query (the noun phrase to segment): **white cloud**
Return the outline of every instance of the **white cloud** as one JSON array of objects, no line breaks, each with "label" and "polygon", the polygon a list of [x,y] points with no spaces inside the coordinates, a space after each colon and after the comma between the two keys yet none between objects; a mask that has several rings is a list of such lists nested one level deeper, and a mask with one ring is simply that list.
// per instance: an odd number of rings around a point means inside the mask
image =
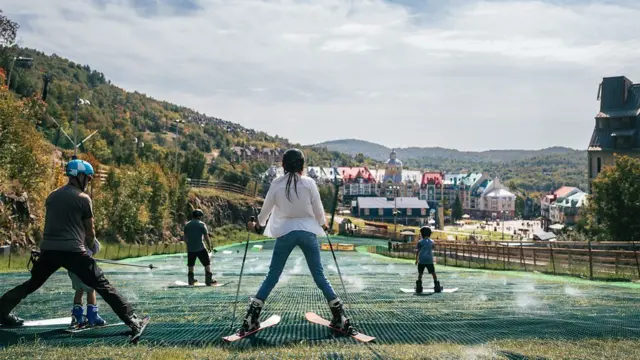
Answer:
[{"label": "white cloud", "polygon": [[324,0],[313,3],[290,0],[201,0],[181,1],[179,8],[168,0],[68,0],[64,2],[44,0],[4,0],[2,9],[22,24],[20,35],[24,45],[70,58],[104,72],[118,86],[191,107],[208,114],[305,143],[345,137],[361,138],[393,146],[440,146],[467,149],[508,148],[535,148],[557,145],[585,148],[594,124],[597,85],[603,76],[625,75],[640,83],[640,37],[640,9],[636,3],[623,0],[578,2],[528,1],[460,1],[449,5],[406,7],[380,0]]}]

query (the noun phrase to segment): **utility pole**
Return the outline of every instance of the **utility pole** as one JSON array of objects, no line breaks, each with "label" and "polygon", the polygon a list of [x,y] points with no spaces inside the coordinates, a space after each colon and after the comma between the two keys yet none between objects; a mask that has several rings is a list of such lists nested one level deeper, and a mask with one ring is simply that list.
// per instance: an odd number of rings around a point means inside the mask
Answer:
[{"label": "utility pole", "polygon": [[393,212],[394,218],[394,236],[393,234],[394,240],[397,240],[397,215],[398,211],[397,206],[397,198],[399,186],[398,185],[394,185],[393,187],[394,191],[394,214]]}]

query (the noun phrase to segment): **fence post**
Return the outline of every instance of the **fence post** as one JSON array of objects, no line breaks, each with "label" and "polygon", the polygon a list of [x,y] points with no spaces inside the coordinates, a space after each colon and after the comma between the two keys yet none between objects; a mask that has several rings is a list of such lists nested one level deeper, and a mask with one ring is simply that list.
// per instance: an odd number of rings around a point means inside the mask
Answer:
[{"label": "fence post", "polygon": [[615,274],[617,277],[618,273],[618,254],[616,254],[615,259]]},{"label": "fence post", "polygon": [[118,241],[118,249],[116,257],[116,260],[120,259],[120,253],[121,247],[122,247],[120,243]]},{"label": "fence post", "polygon": [[141,243],[139,243],[138,250],[138,252],[137,257],[141,257],[140,256]]},{"label": "fence post", "polygon": [[12,235],[10,235],[9,248],[9,256],[8,265],[8,269],[11,269],[11,263],[13,248],[12,239]]},{"label": "fence post", "polygon": [[505,251],[505,247],[502,247],[502,254],[503,266],[503,270],[506,270],[506,262]]},{"label": "fence post", "polygon": [[637,251],[636,247],[635,240],[633,240],[632,243],[634,251],[634,256],[635,258],[638,275],[639,279],[640,277],[640,264],[638,258]]},{"label": "fence post", "polygon": [[522,263],[524,267],[524,270],[527,271],[526,262],[526,260],[524,256],[523,245],[521,240],[520,243],[520,251]]},{"label": "fence post", "polygon": [[445,244],[445,248],[444,259],[445,267],[447,264],[447,253],[448,245]]},{"label": "fence post", "polygon": [[459,246],[457,242],[455,245],[455,266],[458,266],[458,246]]},{"label": "fence post", "polygon": [[554,276],[556,273],[555,264],[553,252],[553,244],[551,243],[549,243],[550,255],[550,259],[552,263],[553,269]]},{"label": "fence post", "polygon": [[533,259],[534,271],[536,267],[537,266],[536,261],[536,250],[537,250],[536,246],[534,246],[532,247],[533,255]]},{"label": "fence post", "polygon": [[107,255],[108,255],[109,244],[107,242],[106,248],[105,246],[105,251],[103,257],[104,255],[104,259],[108,259]]},{"label": "fence post", "polygon": [[[510,247],[508,245],[505,247],[507,250],[507,262],[510,266]],[[510,267],[511,269],[511,266]]]},{"label": "fence post", "polygon": [[468,262],[468,267],[471,268],[471,259],[473,256],[473,247],[470,243],[469,245]]},{"label": "fence post", "polygon": [[129,247],[128,257],[131,257],[131,253],[132,245],[131,243]]},{"label": "fence post", "polygon": [[593,271],[592,256],[592,252],[591,241],[589,238],[588,242],[588,246],[589,262],[589,280],[593,280]]},{"label": "fence post", "polygon": [[483,246],[482,244],[483,248],[484,258],[483,266],[486,270],[487,254],[487,247],[485,243]]}]

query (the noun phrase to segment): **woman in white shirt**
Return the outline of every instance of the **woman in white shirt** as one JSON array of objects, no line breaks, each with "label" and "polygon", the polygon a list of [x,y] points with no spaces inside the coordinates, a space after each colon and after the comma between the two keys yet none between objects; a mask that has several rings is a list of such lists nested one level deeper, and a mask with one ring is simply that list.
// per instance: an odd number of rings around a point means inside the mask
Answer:
[{"label": "woman in white shirt", "polygon": [[331,326],[348,331],[353,331],[348,318],[345,316],[342,303],[324,274],[320,256],[320,249],[317,239],[317,235],[323,235],[327,228],[324,210],[315,180],[302,175],[304,164],[304,155],[299,149],[289,149],[284,153],[282,163],[285,174],[273,180],[267,194],[257,222],[248,222],[247,230],[277,238],[275,244],[269,270],[255,297],[251,299],[240,333],[240,335],[260,327],[259,316],[265,301],[278,281],[288,258],[291,252],[296,246],[300,247],[306,259],[310,271],[316,284],[322,291],[329,304],[332,314]]}]

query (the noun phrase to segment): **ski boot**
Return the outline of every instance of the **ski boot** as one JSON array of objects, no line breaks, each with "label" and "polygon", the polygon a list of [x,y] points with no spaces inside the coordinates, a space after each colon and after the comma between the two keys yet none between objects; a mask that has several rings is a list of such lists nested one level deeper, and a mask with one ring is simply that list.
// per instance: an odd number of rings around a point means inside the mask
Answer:
[{"label": "ski boot", "polygon": [[134,312],[129,318],[129,323],[127,324],[131,330],[131,336],[132,340],[137,340],[145,329],[146,325],[149,321],[148,317],[142,318],[138,317]]},{"label": "ski boot", "polygon": [[194,274],[193,272],[189,272],[188,275],[188,285],[192,286],[198,283],[197,279],[194,278]]},{"label": "ski boot", "polygon": [[443,289],[442,286],[441,286],[439,281],[435,281],[434,284],[434,293],[438,293],[442,292]]},{"label": "ski boot", "polygon": [[86,322],[84,314],[84,308],[82,305],[78,304],[74,304],[72,311],[72,320],[70,326],[72,328],[80,328],[86,325]]},{"label": "ski boot", "polygon": [[416,282],[415,291],[416,294],[421,294],[423,291],[422,281],[421,280],[417,280]]},{"label": "ski boot", "polygon": [[88,322],[89,326],[102,326],[106,325],[106,321],[100,317],[99,313],[98,312],[98,306],[89,304],[87,307],[87,315],[86,315]]},{"label": "ski boot", "polygon": [[259,318],[264,302],[258,299],[253,298],[250,303],[249,308],[245,317],[243,321],[242,327],[239,331],[239,333],[242,337],[245,333],[253,331],[259,328],[260,326]]},{"label": "ski boot", "polygon": [[329,302],[330,309],[332,314],[332,318],[330,322],[330,326],[348,334],[351,335],[356,333],[355,329],[352,326],[349,319],[345,315],[342,302],[339,298],[337,298]]},{"label": "ski boot", "polygon": [[213,274],[210,272],[206,272],[205,275],[205,285],[207,286],[211,286],[216,283],[217,283],[217,281],[214,277],[213,279]]},{"label": "ski boot", "polygon": [[4,326],[5,327],[18,327],[23,325],[24,321],[24,320],[20,318],[13,313],[9,312],[10,313],[4,313],[4,312],[0,310],[0,324]]}]

